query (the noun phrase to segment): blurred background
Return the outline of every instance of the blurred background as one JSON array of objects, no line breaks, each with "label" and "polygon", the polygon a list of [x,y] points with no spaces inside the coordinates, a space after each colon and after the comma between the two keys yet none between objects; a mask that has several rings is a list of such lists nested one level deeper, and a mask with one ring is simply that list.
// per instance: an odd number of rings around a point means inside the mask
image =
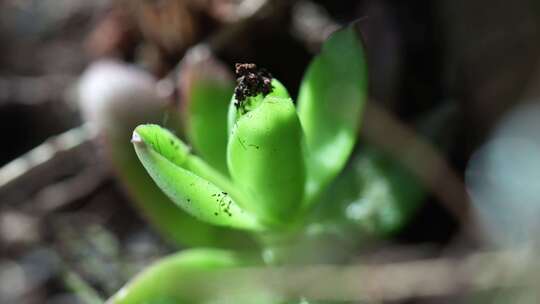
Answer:
[{"label": "blurred background", "polygon": [[[540,2],[534,0],[498,1],[477,0],[405,1],[381,0],[344,1],[306,0],[5,0],[0,2],[0,124],[3,136],[0,152],[0,303],[91,303],[96,299],[108,297],[148,263],[176,249],[158,236],[133,207],[129,192],[122,184],[107,146],[113,139],[103,136],[113,120],[103,111],[130,112],[145,111],[136,104],[103,105],[95,102],[98,88],[133,76],[145,86],[151,78],[158,97],[169,101],[174,108],[181,92],[175,79],[187,54],[205,53],[208,48],[232,72],[235,62],[253,62],[268,69],[296,95],[304,69],[331,31],[358,19],[365,43],[370,71],[370,98],[359,139],[380,147],[418,177],[429,194],[415,215],[396,235],[358,253],[373,263],[419,261],[464,263],[479,251],[518,251],[510,261],[530,270],[538,267],[537,260],[524,258],[522,249],[535,256],[529,249],[538,241],[540,213]],[[482,303],[539,303],[538,288],[520,289],[507,298],[498,293],[508,273],[502,270],[477,285],[459,281],[460,275],[440,278],[446,284],[431,293],[412,284],[402,298],[391,297],[391,303],[453,303],[470,302],[464,291],[479,285],[483,292],[473,298]],[[479,272],[498,264],[487,257]],[[141,75],[129,74],[134,65],[146,72]],[[175,118],[159,117],[166,124]],[[130,148],[128,132],[124,144]]]}]

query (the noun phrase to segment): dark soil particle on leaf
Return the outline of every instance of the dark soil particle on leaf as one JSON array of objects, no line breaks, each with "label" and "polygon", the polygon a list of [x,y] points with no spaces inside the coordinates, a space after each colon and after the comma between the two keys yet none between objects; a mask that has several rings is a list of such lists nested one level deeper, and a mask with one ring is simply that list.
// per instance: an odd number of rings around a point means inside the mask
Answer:
[{"label": "dark soil particle on leaf", "polygon": [[235,89],[235,93],[236,101],[235,105],[237,108],[241,106],[243,101],[244,101],[249,97],[257,96],[258,94],[262,94],[265,96],[274,90],[271,83],[272,75],[268,71],[262,68],[258,68],[254,63],[243,63],[245,64],[236,63],[235,70],[237,77],[237,85]]}]

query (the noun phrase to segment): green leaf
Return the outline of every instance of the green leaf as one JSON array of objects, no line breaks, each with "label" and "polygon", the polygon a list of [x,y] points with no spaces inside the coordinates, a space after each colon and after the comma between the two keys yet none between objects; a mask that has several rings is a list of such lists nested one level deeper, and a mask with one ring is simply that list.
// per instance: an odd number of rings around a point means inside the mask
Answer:
[{"label": "green leaf", "polygon": [[[301,268],[268,268],[260,265],[261,261],[257,258],[245,254],[229,251],[210,249],[191,249],[163,258],[144,270],[108,300],[106,304],[204,304],[230,303],[241,304],[280,304],[289,303],[293,304],[318,303],[350,303],[346,301],[299,300],[306,291],[320,297],[320,293],[307,287],[314,281],[320,285],[325,279],[324,275],[329,275],[328,267],[324,267],[323,271],[316,271],[315,277],[305,273],[313,273],[313,267]],[[336,270],[329,272],[334,275],[344,270]],[[335,297],[331,291],[325,294]],[[291,281],[296,278],[301,281]]]},{"label": "green leaf", "polygon": [[200,156],[212,166],[217,169],[223,174],[227,174],[226,157],[227,135],[227,120],[228,103],[234,87],[233,85],[225,86],[215,83],[200,83],[194,85],[189,108],[186,131],[189,141]]},{"label": "green leaf", "polygon": [[180,83],[181,103],[187,138],[197,154],[209,164],[223,174],[227,175],[226,155],[227,137],[227,114],[230,98],[234,90],[235,82],[233,78],[224,66],[209,54],[194,54],[188,53],[181,67],[180,76]]},{"label": "green leaf", "polygon": [[272,96],[268,95],[248,112],[239,115],[229,138],[227,155],[229,168],[232,177],[236,184],[240,186],[249,199],[244,207],[270,222],[277,223],[283,223],[296,215],[301,204],[305,179],[305,173],[302,142],[302,131],[296,111],[291,99]]},{"label": "green leaf", "polygon": [[205,287],[194,283],[204,281],[205,277],[211,277],[217,271],[228,268],[242,266],[249,263],[244,257],[229,251],[210,249],[191,249],[162,259],[147,268],[107,301],[108,304],[139,304],[192,303],[203,303],[214,295]]},{"label": "green leaf", "polygon": [[351,233],[355,235],[358,240],[358,235],[374,237],[385,237],[397,232],[404,226],[417,209],[425,196],[425,189],[414,175],[403,167],[396,161],[373,147],[367,146],[362,146],[358,154],[354,157],[341,176],[337,178],[330,188],[322,197],[322,204],[316,212],[319,216],[314,222],[320,222],[324,221],[343,224],[345,228],[352,229]]},{"label": "green leaf", "polygon": [[198,158],[190,154],[186,146],[170,132],[156,125],[141,125],[135,129],[132,140],[137,154],[141,162],[155,182],[173,202],[190,214],[203,221],[216,225],[252,230],[259,230],[263,228],[256,216],[241,208],[236,202],[245,200],[244,195],[232,185],[227,178],[223,176]]},{"label": "green leaf", "polygon": [[218,227],[202,222],[186,212],[175,204],[158,188],[139,161],[131,145],[126,145],[124,140],[122,145],[129,149],[114,150],[112,158],[115,162],[123,183],[128,190],[142,216],[152,224],[166,239],[171,240],[176,244],[182,246],[206,246],[236,248],[255,245],[247,234],[241,231]]},{"label": "green leaf", "polygon": [[306,208],[337,175],[343,168],[352,151],[356,141],[362,111],[367,95],[367,70],[363,47],[356,31],[352,25],[331,35],[324,44],[321,52],[311,63],[301,83],[298,100],[298,113],[305,134],[307,146],[307,177],[305,203]]}]

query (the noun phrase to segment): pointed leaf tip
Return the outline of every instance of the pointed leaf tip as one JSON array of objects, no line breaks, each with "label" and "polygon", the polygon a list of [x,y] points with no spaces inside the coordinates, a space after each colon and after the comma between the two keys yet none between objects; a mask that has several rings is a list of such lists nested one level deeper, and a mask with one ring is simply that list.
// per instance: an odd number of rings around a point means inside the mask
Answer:
[{"label": "pointed leaf tip", "polygon": [[134,131],[132,135],[131,142],[131,143],[135,144],[139,144],[143,143],[143,141],[139,134],[135,131]]}]

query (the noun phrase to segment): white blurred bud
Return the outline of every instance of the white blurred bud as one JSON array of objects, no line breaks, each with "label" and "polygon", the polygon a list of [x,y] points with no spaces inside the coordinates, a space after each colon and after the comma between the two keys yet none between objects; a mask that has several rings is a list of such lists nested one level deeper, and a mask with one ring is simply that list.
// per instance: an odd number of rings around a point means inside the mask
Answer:
[{"label": "white blurred bud", "polygon": [[476,152],[469,162],[466,174],[466,183],[474,205],[474,210],[490,240],[503,247],[510,247],[540,240],[538,236],[540,231],[540,104],[532,103],[520,106],[503,119],[487,143]]},{"label": "white blurred bud", "polygon": [[167,105],[167,97],[159,94],[158,90],[157,81],[152,75],[137,67],[113,60],[103,60],[92,64],[82,75],[78,87],[78,100],[85,120],[91,123],[101,131],[111,132],[115,134],[129,132],[140,123],[157,122],[163,119],[164,111]]}]

